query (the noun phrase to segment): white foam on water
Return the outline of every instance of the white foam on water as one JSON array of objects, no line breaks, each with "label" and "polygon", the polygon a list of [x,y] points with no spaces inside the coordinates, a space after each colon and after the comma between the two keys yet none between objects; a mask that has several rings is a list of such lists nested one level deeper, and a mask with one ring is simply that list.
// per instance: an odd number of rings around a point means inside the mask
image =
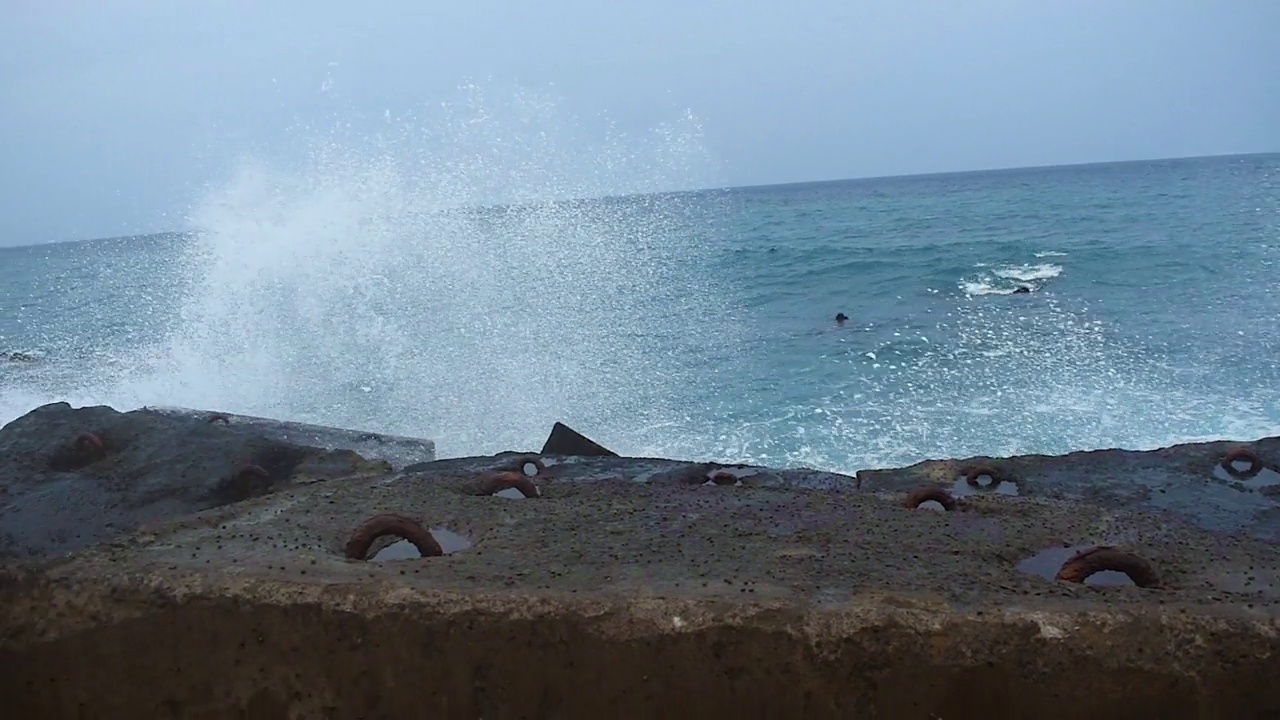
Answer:
[{"label": "white foam on water", "polygon": [[1054,278],[1059,276],[1063,271],[1062,266],[1049,263],[1043,264],[1031,264],[1000,267],[993,271],[995,275],[1002,278],[1027,282]]},{"label": "white foam on water", "polygon": [[1084,306],[1041,297],[1033,304],[995,303],[965,297],[939,320],[936,341],[876,353],[875,360],[862,353],[833,355],[807,370],[828,380],[829,391],[822,396],[784,399],[768,421],[748,424],[724,423],[719,443],[732,462],[805,467],[848,473],[867,468],[902,467],[925,459],[979,455],[1006,456],[1100,448],[1148,450],[1179,443],[1233,438],[1250,439],[1280,434],[1269,396],[1250,402],[1230,402],[1187,386],[1174,374],[1161,371],[1146,350],[1119,336]]},{"label": "white foam on water", "polygon": [[981,281],[969,280],[964,280],[959,283],[959,287],[961,291],[970,296],[999,295],[1009,295],[1014,293],[1015,287],[1004,287],[992,285]]}]

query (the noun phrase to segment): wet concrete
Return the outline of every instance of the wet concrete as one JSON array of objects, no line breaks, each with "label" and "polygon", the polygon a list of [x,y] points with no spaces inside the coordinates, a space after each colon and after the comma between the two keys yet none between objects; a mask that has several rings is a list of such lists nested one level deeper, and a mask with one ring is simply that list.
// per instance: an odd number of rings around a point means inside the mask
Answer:
[{"label": "wet concrete", "polygon": [[[5,564],[0,570],[0,690],[18,717],[835,717],[1236,718],[1280,715],[1280,546],[1259,532],[1259,518],[1276,498],[1214,478],[1215,443],[1144,454],[1113,451],[1062,458],[983,459],[999,474],[970,487],[968,462],[944,461],[849,476],[821,472],[603,456],[543,457],[537,496],[516,502],[482,492],[486,476],[529,469],[519,453],[414,464],[405,469],[290,484],[268,494],[176,517],[64,558]],[[356,526],[382,512],[409,516],[431,531],[445,555],[388,559],[417,552],[388,537],[368,561],[345,559],[344,546]],[[1081,583],[1054,579],[1075,551],[1103,543],[1145,560],[1159,575],[1159,585],[1108,584],[1102,572]],[[958,493],[951,513],[907,509],[904,498],[925,483]],[[1193,479],[1190,497],[1246,496],[1249,502],[1209,502],[1199,514],[1179,489]],[[1280,447],[1270,438],[1253,445],[1269,459]],[[1152,498],[1173,495],[1174,514]],[[984,487],[1014,483],[1017,495]],[[79,496],[75,485],[46,491]],[[1140,491],[1122,486],[1137,473]]]}]

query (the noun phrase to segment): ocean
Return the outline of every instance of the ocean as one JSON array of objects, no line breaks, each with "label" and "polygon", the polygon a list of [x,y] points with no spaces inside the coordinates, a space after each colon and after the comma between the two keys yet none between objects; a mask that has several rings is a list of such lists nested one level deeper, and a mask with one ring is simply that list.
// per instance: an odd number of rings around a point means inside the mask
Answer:
[{"label": "ocean", "polygon": [[[540,201],[538,187],[580,192],[555,178],[586,177],[577,165],[553,177],[524,175],[515,202],[486,204],[471,171],[457,163],[447,175],[352,153],[319,155],[294,168],[247,162],[195,199],[185,226],[170,234],[0,249],[0,351],[27,353],[31,360],[0,360],[0,421],[6,422],[44,403],[186,406],[433,438],[442,457],[539,448],[554,421],[564,421],[619,453],[851,471],[954,456],[1058,453],[1098,448],[1148,449],[1186,441],[1280,435],[1280,154],[1167,160]],[[484,188],[502,183],[503,160],[486,160]]]}]

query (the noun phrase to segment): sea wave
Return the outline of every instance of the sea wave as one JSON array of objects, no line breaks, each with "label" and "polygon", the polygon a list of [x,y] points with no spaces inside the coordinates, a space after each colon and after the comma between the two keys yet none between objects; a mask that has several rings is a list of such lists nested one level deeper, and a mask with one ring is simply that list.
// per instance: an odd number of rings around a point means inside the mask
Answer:
[{"label": "sea wave", "polygon": [[1013,286],[993,284],[980,280],[966,280],[959,284],[961,291],[970,296],[1001,295],[1009,295],[1014,293],[1017,288]]},{"label": "sea wave", "polygon": [[1029,264],[1013,266],[1006,266],[998,268],[993,271],[995,275],[1002,278],[1027,282],[1051,279],[1059,276],[1064,271],[1061,265],[1049,263]]}]

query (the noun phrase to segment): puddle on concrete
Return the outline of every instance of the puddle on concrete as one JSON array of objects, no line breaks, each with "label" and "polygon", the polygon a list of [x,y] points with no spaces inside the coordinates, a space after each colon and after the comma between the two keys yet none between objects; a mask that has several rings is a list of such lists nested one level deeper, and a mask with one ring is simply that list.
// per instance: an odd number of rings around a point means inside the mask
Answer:
[{"label": "puddle on concrete", "polygon": [[939,502],[935,500],[927,500],[916,506],[916,509],[921,509],[932,510],[942,512],[946,512],[945,507]]},{"label": "puddle on concrete", "polygon": [[1244,485],[1252,489],[1258,489],[1266,487],[1273,487],[1280,486],[1280,473],[1269,468],[1265,468],[1257,475],[1243,482]]},{"label": "puddle on concrete", "polygon": [[[376,553],[370,560],[377,562],[422,558],[420,552],[409,540],[399,540],[385,547]],[[446,555],[470,548],[473,543],[466,537],[443,528],[434,528],[429,531],[439,544]]]},{"label": "puddle on concrete", "polygon": [[[1245,479],[1234,477],[1219,463],[1214,466],[1213,474],[1216,479],[1222,480],[1238,486],[1254,490],[1263,488],[1280,486],[1280,472],[1267,468],[1262,469],[1258,474],[1250,478]],[[1241,472],[1248,471],[1249,463],[1243,460],[1238,460],[1231,463],[1234,469]]]},{"label": "puddle on concrete", "polygon": [[[1016,568],[1022,572],[1039,576],[1051,581],[1055,580],[1057,574],[1066,561],[1081,551],[1094,547],[1091,543],[1064,547],[1052,547],[1044,550],[1032,557],[1019,562]],[[1100,571],[1091,575],[1084,581],[1085,585],[1106,587],[1111,586],[1133,586],[1137,585],[1124,573],[1117,571]]]},{"label": "puddle on concrete", "polygon": [[[988,475],[980,475],[975,479],[979,487],[975,488],[967,482],[966,477],[960,476],[956,477],[951,488],[951,494],[955,497],[969,496],[979,493],[992,493],[1002,495],[1015,496],[1019,495],[1018,484],[1008,481],[1001,481],[997,483]],[[994,483],[995,487],[991,488]]]},{"label": "puddle on concrete", "polygon": [[494,493],[493,494],[494,497],[499,497],[511,499],[516,499],[520,500],[527,499],[521,491],[515,488],[507,488]]}]

